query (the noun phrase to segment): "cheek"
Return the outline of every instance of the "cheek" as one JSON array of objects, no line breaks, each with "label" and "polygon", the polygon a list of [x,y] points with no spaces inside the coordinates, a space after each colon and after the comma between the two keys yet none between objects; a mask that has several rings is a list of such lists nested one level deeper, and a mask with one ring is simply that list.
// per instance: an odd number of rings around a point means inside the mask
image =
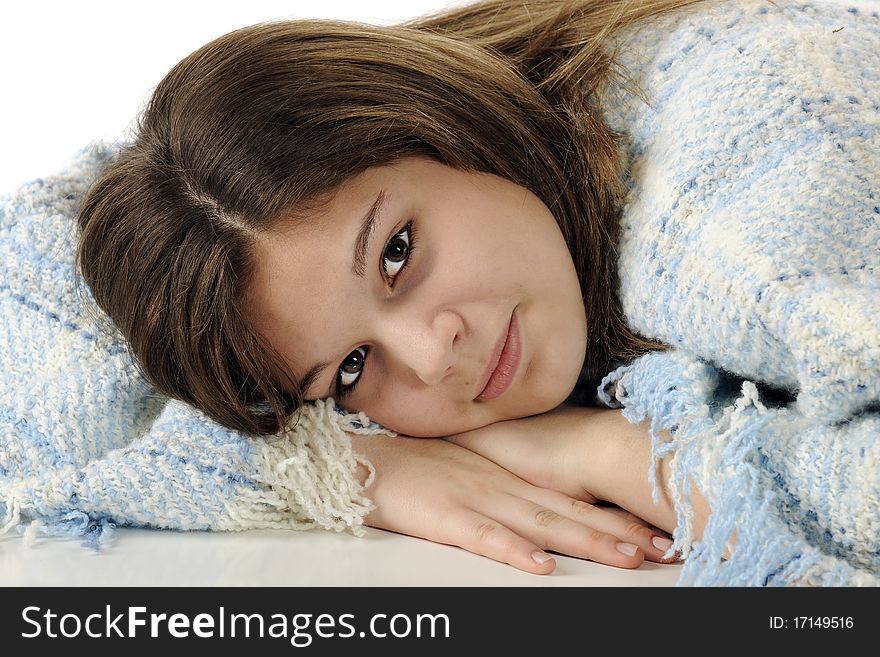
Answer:
[{"label": "cheek", "polygon": [[415,420],[423,415],[423,410],[419,408],[418,401],[413,399],[398,387],[386,381],[382,388],[376,396],[358,403],[346,404],[346,409],[355,412],[364,412],[371,420],[380,424],[384,427],[399,433],[410,435],[409,428]]},{"label": "cheek", "polygon": [[462,409],[455,409],[452,404],[436,394],[415,393],[390,388],[382,391],[382,398],[365,404],[361,409],[372,420],[400,434],[416,437],[442,437],[476,428],[484,424],[468,418]]}]

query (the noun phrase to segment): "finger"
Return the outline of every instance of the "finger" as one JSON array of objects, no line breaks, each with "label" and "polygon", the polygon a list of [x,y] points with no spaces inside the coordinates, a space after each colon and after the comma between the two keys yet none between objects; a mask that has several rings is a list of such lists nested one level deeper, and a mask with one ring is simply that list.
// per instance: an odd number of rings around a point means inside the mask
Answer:
[{"label": "finger", "polygon": [[601,510],[614,515],[629,523],[635,523],[646,526],[651,533],[651,545],[654,549],[654,551],[642,544],[643,549],[645,549],[646,559],[663,563],[671,563],[677,561],[679,556],[679,552],[672,552],[669,557],[665,556],[674,543],[668,533],[657,527],[647,522],[628,511],[615,505],[598,505]]},{"label": "finger", "polygon": [[449,517],[442,533],[442,542],[459,546],[469,551],[512,566],[518,569],[535,574],[549,574],[556,568],[556,560],[533,542],[513,531],[501,523],[469,509],[462,509]]},{"label": "finger", "polygon": [[622,568],[637,568],[644,559],[644,550],[639,546],[622,540],[616,536],[582,521],[575,520],[556,510],[560,505],[558,497],[568,500],[564,495],[538,488],[551,504],[546,505],[514,495],[510,496],[511,502],[503,507],[503,515],[499,514],[499,520],[516,533],[549,550]]},{"label": "finger", "polygon": [[607,507],[592,505],[549,490],[541,490],[538,494],[542,503],[577,522],[584,524],[594,529],[614,536],[625,544],[638,546],[648,560],[658,562],[668,562],[664,555],[671,543],[666,537],[655,533],[643,520],[627,512],[619,513]]}]

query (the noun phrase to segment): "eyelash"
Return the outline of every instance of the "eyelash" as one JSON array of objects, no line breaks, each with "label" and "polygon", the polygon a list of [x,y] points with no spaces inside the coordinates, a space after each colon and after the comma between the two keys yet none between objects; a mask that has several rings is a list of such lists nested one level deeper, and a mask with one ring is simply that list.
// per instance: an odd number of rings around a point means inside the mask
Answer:
[{"label": "eyelash", "polygon": [[[394,234],[385,246],[382,252],[381,274],[392,289],[398,278],[410,264],[416,243],[416,236],[414,223],[411,219],[401,230]],[[335,387],[337,400],[341,400],[350,395],[354,390],[362,378],[363,370],[369,350],[369,346],[361,346],[345,358],[347,359],[356,352],[360,352],[362,360],[361,367],[353,383],[346,385],[342,384],[342,370],[344,363],[338,367]],[[401,236],[405,236],[407,243],[406,256],[397,272],[391,278],[387,274],[385,264],[387,259],[386,254],[392,242]]]}]

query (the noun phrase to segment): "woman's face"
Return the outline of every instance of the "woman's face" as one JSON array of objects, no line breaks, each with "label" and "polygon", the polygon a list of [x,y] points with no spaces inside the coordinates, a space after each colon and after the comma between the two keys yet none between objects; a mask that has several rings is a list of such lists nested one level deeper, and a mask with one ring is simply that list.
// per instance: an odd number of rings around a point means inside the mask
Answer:
[{"label": "woman's face", "polygon": [[332,397],[345,409],[364,412],[373,420],[404,435],[431,437],[450,435],[501,421],[545,412],[562,403],[574,387],[584,359],[587,337],[584,305],[574,265],[559,228],[547,207],[525,188],[493,175],[468,173],[422,158],[405,158],[387,166],[372,168],[347,183],[320,209],[258,238],[256,275],[250,301],[258,330],[277,349],[299,381],[312,372],[304,397],[310,400]]}]

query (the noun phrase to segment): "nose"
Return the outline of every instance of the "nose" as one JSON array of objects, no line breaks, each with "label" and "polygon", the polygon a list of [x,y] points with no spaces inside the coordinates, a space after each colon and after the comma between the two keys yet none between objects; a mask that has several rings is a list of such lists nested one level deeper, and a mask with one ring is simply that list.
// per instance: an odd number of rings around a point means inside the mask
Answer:
[{"label": "nose", "polygon": [[463,323],[460,316],[456,312],[444,310],[437,312],[428,318],[411,316],[407,319],[399,316],[389,318],[387,334],[389,351],[394,354],[394,360],[412,372],[426,385],[433,385],[442,381],[455,365],[457,341],[463,330]]}]

